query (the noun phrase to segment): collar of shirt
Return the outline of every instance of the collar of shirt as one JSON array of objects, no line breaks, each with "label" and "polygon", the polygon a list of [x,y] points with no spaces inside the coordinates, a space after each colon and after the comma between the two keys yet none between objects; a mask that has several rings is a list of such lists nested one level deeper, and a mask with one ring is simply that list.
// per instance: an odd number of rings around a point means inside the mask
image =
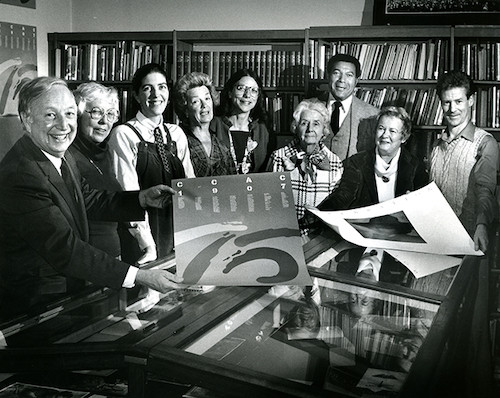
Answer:
[{"label": "collar of shirt", "polygon": [[[471,122],[473,121],[469,121],[467,125],[465,127],[454,139],[458,139],[458,138],[462,137],[472,142],[474,141],[475,129],[475,125]],[[447,140],[449,137],[449,132],[447,128],[442,134],[441,139],[445,142],[449,143],[452,142]]]},{"label": "collar of shirt", "polygon": [[151,119],[147,118],[141,111],[139,111],[136,116],[137,121],[147,129],[153,132],[156,127],[159,127],[162,132],[163,133],[164,133],[163,124],[163,117],[161,117],[160,121],[158,124],[154,123]]},{"label": "collar of shirt", "polygon": [[61,175],[61,171],[62,159],[54,156],[48,153],[43,150],[41,150],[42,152],[54,166],[60,175]]},{"label": "collar of shirt", "polygon": [[[344,121],[349,110],[352,104],[353,98],[352,94],[351,96],[342,101],[340,101],[342,105],[339,110],[339,126],[341,126]],[[330,117],[333,109],[333,103],[336,101],[330,93],[329,95],[328,110],[330,115]]]},{"label": "collar of shirt", "polygon": [[[352,95],[342,101],[340,101],[342,105],[340,108],[340,115],[344,114],[345,116],[349,110],[352,104],[353,98],[352,99]],[[338,100],[333,97],[331,93],[329,93],[328,102],[328,109],[331,115],[331,112],[333,108],[333,103]]]}]

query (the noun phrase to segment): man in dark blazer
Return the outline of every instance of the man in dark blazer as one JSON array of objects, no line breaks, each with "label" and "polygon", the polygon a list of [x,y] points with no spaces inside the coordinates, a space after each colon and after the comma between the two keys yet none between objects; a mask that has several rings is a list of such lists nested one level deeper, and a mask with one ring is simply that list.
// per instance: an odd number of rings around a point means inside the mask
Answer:
[{"label": "man in dark blazer", "polygon": [[97,191],[90,188],[81,177],[74,160],[67,150],[76,135],[77,108],[73,95],[63,80],[49,77],[40,77],[23,85],[19,97],[19,114],[26,134],[18,140],[0,164],[0,321],[16,315],[33,311],[53,299],[83,287],[85,281],[112,288],[131,287],[138,283],[163,292],[176,286],[170,273],[162,270],[140,270],[114,258],[88,244],[88,218],[121,221],[144,219],[146,206],[161,207],[174,190],[168,186],[160,185],[138,192],[117,192]]},{"label": "man in dark blazer", "polygon": [[354,94],[361,72],[361,65],[356,58],[347,54],[336,54],[328,60],[327,71],[329,78],[329,92],[324,94],[320,99],[324,101],[332,117],[334,113],[335,103],[339,103],[338,118],[333,117],[331,122],[332,134],[326,137],[324,143],[329,149],[343,160],[356,153],[373,147],[376,119],[379,109],[357,98]]}]

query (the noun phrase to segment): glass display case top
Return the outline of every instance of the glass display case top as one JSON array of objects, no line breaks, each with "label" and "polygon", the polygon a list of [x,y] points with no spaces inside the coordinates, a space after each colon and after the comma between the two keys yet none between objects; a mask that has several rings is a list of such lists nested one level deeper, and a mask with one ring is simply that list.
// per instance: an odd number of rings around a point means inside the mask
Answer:
[{"label": "glass display case top", "polygon": [[439,305],[398,295],[324,279],[315,278],[314,287],[305,289],[282,286],[272,288],[265,294],[232,315],[199,338],[184,347],[184,351],[317,387],[324,390],[339,391],[360,396],[366,393],[398,393],[427,334]]}]

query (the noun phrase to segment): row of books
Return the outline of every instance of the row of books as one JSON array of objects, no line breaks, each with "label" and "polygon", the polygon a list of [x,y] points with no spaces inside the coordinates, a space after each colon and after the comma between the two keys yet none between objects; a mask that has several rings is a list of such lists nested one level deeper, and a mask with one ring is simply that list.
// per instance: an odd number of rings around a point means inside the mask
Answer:
[{"label": "row of books", "polygon": [[361,87],[356,92],[356,96],[364,101],[373,105],[379,108],[390,105],[402,107],[407,111],[411,118],[414,125],[423,126],[429,126],[440,125],[442,120],[443,114],[439,99],[434,88],[426,89],[410,89],[395,87],[374,88],[372,87]]},{"label": "row of books", "polygon": [[459,47],[459,64],[462,71],[470,75],[472,79],[479,80],[496,81],[500,81],[500,42],[488,42],[484,43],[473,43],[461,44]]},{"label": "row of books", "polygon": [[282,133],[286,134],[290,133],[290,128],[294,110],[299,103],[303,98],[303,94],[291,93],[276,93],[275,97],[270,97],[266,98],[266,108],[271,118],[271,126],[276,133]]},{"label": "row of books", "polygon": [[[393,87],[376,88],[370,87],[361,87],[356,92],[356,96],[364,101],[373,105],[379,108],[390,105],[399,106],[405,108],[409,114],[415,126],[438,126],[442,124],[443,114],[439,98],[434,88],[428,89],[409,89]],[[472,121],[477,125],[484,128],[500,128],[500,90],[497,85],[489,87],[480,87],[477,92],[476,96],[476,100],[472,109]]]},{"label": "row of books", "polygon": [[93,43],[76,45],[72,44],[67,44],[62,48],[56,49],[56,66],[61,70],[55,72],[59,76],[63,76],[67,80],[121,81],[126,80],[130,80],[137,69],[142,65],[152,62],[160,64],[168,72],[169,47],[165,44],[147,44],[137,41],[118,41],[114,44],[99,44]]},{"label": "row of books", "polygon": [[326,68],[329,58],[336,54],[349,54],[357,58],[362,66],[361,79],[380,80],[433,80],[446,70],[449,64],[448,53],[448,41],[439,39],[429,40],[421,42],[395,43],[328,42],[321,40],[315,40],[311,39],[309,47],[309,60],[310,70],[309,74],[312,79],[328,79]]},{"label": "row of books", "polygon": [[304,77],[303,56],[301,51],[279,50],[267,50],[265,51],[178,51],[176,56],[177,58],[177,79],[190,72],[196,71],[208,74],[211,78],[216,86],[223,86],[233,73],[240,69],[244,68],[253,70],[259,75],[262,80],[264,87],[304,87]]},{"label": "row of books", "polygon": [[484,88],[480,87],[477,92],[475,103],[473,107],[472,118],[477,126],[489,128],[500,128],[500,89],[497,85],[492,87]]}]

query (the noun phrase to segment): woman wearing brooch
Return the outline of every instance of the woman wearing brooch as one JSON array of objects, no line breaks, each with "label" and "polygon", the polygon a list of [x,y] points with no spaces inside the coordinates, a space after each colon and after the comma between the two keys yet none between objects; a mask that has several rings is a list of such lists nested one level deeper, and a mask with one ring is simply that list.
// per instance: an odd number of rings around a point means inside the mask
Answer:
[{"label": "woman wearing brooch", "polygon": [[270,152],[276,147],[270,138],[268,122],[268,115],[265,109],[265,95],[260,77],[253,71],[248,69],[242,69],[235,72],[226,83],[221,93],[221,104],[217,110],[217,114],[212,123],[212,127],[217,133],[218,139],[230,150],[238,174],[244,174],[263,171],[267,163]]},{"label": "woman wearing brooch", "polygon": [[414,156],[402,145],[407,142],[411,134],[411,120],[408,114],[403,108],[391,106],[382,109],[377,118],[375,150],[360,152],[344,160],[344,172],[338,188],[316,208],[323,210],[343,210],[367,206],[388,200],[425,186],[429,179],[428,174],[423,163]]},{"label": "woman wearing brooch", "polygon": [[299,221],[299,227],[303,236],[308,235],[309,227],[305,217],[305,206],[316,206],[336,188],[342,176],[343,168],[340,158],[329,150],[323,143],[324,139],[330,132],[328,111],[323,103],[316,98],[301,101],[294,111],[291,130],[295,137],[289,145],[273,151],[268,167],[268,171],[280,172],[289,171],[297,216]]}]

